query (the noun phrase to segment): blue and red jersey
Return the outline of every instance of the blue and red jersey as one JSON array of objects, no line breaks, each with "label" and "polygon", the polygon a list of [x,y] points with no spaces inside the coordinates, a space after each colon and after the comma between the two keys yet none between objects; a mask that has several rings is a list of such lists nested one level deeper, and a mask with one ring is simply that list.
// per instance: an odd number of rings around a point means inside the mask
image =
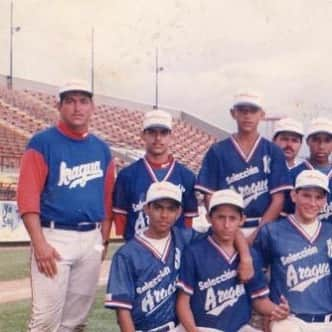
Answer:
[{"label": "blue and red jersey", "polygon": [[114,166],[110,150],[106,143],[92,134],[79,135],[73,133],[61,122],[58,127],[52,127],[34,135],[28,144],[22,160],[18,189],[18,204],[21,216],[27,213],[39,213],[41,220],[58,222],[60,224],[66,224],[75,225],[81,222],[99,222],[111,216],[111,196],[114,179]]}]

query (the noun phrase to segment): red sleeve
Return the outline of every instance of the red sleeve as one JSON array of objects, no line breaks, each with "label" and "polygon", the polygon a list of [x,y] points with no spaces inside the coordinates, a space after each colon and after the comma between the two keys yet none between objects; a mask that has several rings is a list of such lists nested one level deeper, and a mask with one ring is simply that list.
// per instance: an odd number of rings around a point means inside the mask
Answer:
[{"label": "red sleeve", "polygon": [[112,196],[114,187],[115,177],[115,164],[113,159],[108,166],[106,173],[105,184],[104,190],[105,196],[104,205],[105,209],[106,219],[111,219],[112,213]]},{"label": "red sleeve", "polygon": [[116,213],[114,213],[115,231],[117,236],[123,236],[124,234],[125,229],[127,221],[127,215],[120,214]]},{"label": "red sleeve", "polygon": [[28,149],[24,154],[21,161],[20,173],[18,182],[17,195],[17,201],[20,214],[22,216],[27,213],[40,213],[40,196],[43,189],[48,172],[48,167],[44,160],[43,156],[37,151],[32,149]]}]

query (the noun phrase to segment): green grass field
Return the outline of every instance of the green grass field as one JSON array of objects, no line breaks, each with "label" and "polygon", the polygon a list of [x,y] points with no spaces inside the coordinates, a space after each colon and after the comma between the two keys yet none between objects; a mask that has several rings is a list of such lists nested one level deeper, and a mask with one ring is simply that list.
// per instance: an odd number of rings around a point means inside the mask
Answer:
[{"label": "green grass field", "polygon": [[[29,269],[30,249],[29,245],[24,247],[12,248],[11,247],[5,248],[0,248],[0,267],[1,265],[0,274],[0,282],[3,281],[26,278],[29,277]],[[110,243],[107,258],[110,259],[115,251],[122,243]]]},{"label": "green grass field", "polygon": [[[29,318],[30,308],[30,300],[4,304],[0,304],[0,332],[25,332],[27,329],[27,323]],[[104,286],[98,290],[96,302],[89,317],[88,332],[119,332],[116,322],[115,311],[106,309],[103,307],[104,293]]]},{"label": "green grass field", "polygon": [[24,278],[28,277],[29,273],[29,268],[30,250],[28,246],[27,247],[13,248],[0,248],[0,267],[1,265],[0,274],[0,281],[5,281]]},{"label": "green grass field", "polygon": [[[25,278],[29,277],[29,268],[30,248],[28,247],[10,248],[0,248],[0,282],[5,281]],[[0,304],[0,332],[25,332],[27,329],[27,323],[29,318],[31,301],[29,300],[24,300],[22,301]],[[105,287],[100,287],[97,294],[96,302],[89,317],[88,332],[118,332],[119,330],[116,323],[115,313],[111,310],[104,309],[103,304],[105,291]],[[115,251],[121,244],[119,243],[110,243],[107,259],[110,259]]]}]

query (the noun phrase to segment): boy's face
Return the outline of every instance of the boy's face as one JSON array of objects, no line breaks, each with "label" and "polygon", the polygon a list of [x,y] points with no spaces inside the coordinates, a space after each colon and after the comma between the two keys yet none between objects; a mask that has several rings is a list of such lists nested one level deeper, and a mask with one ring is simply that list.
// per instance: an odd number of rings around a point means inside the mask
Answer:
[{"label": "boy's face", "polygon": [[289,132],[282,132],[278,133],[274,140],[274,143],[280,147],[283,151],[286,159],[288,161],[293,161],[296,157],[299,151],[301,146],[302,140],[301,136],[295,133]]},{"label": "boy's face", "polygon": [[310,223],[314,221],[323,207],[326,203],[327,199],[326,194],[322,189],[318,188],[303,188],[296,191],[294,190],[291,191],[291,198],[295,205],[295,214],[299,217],[302,222],[306,223]]},{"label": "boy's face", "polygon": [[209,222],[210,222],[213,234],[218,238],[220,242],[225,242],[229,243],[234,241],[235,235],[239,227],[243,224],[244,220],[244,215],[240,213],[240,211],[235,207],[231,205],[220,205],[215,208],[210,215],[207,216]]},{"label": "boy's face", "polygon": [[144,206],[144,210],[145,214],[149,217],[149,229],[154,235],[162,237],[167,235],[174,224],[180,215],[181,211],[181,207],[177,202],[171,199],[162,199],[150,203]]},{"label": "boy's face", "polygon": [[327,163],[330,155],[332,151],[332,135],[326,134],[328,133],[319,133],[311,135],[307,138],[307,144],[309,148],[310,152],[310,159],[318,163]]},{"label": "boy's face", "polygon": [[241,105],[242,106],[237,106],[232,109],[231,112],[233,118],[237,123],[238,128],[239,132],[248,133],[256,132],[258,127],[259,121],[260,121],[264,118],[265,114],[263,110],[259,108],[254,106],[248,105],[243,106]]},{"label": "boy's face", "polygon": [[153,156],[159,156],[163,155],[168,154],[169,147],[171,140],[171,131],[167,129],[163,128],[151,128],[144,130],[142,134],[142,138],[145,144],[145,146],[147,153]]}]

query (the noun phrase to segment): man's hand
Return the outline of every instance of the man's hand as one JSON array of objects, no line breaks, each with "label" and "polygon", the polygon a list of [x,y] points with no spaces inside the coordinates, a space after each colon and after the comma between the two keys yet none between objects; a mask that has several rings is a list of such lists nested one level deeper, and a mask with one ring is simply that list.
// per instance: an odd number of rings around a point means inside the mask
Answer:
[{"label": "man's hand", "polygon": [[38,245],[33,245],[35,259],[36,259],[37,264],[39,272],[40,272],[46,275],[47,277],[52,278],[57,274],[57,266],[56,262],[61,260],[61,256],[60,255],[55,248],[52,247],[48,242],[44,241],[41,243],[36,244]]},{"label": "man's hand", "polygon": [[290,312],[290,310],[288,302],[286,298],[282,295],[280,298],[280,304],[275,306],[271,314],[270,319],[271,320],[282,320],[287,318]]}]

